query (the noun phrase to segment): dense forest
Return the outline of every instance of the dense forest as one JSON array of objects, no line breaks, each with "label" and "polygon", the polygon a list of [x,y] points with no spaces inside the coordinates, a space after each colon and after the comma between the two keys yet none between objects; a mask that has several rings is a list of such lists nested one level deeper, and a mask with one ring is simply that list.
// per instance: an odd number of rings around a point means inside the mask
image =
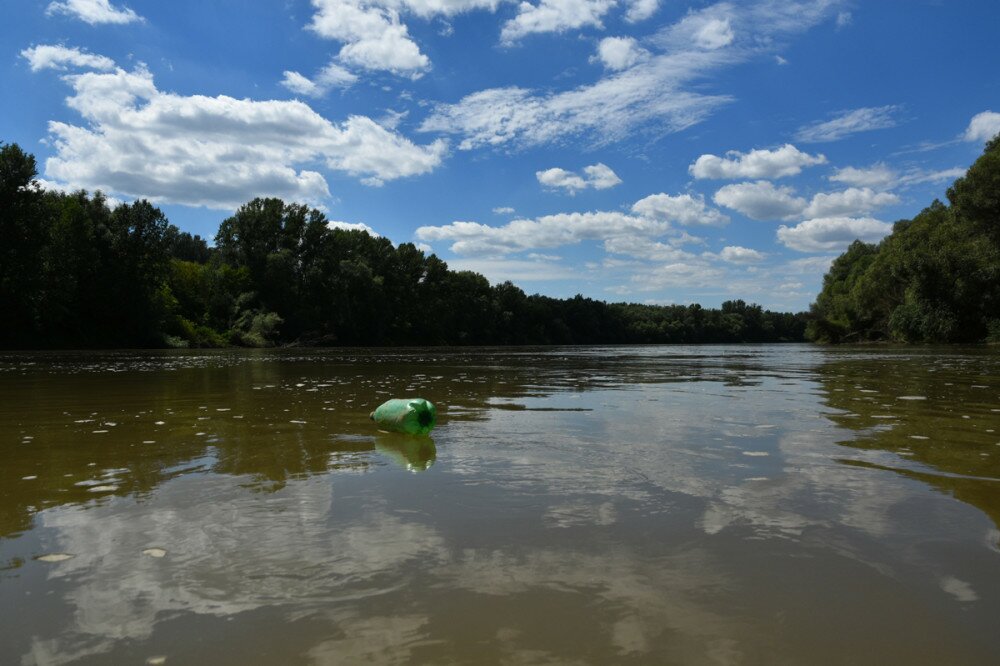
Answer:
[{"label": "dense forest", "polygon": [[892,233],[876,245],[855,241],[832,265],[824,280],[823,289],[812,308],[807,337],[820,342],[839,342],[884,340],[906,342],[1000,342],[1000,135],[988,143],[983,154],[947,192],[948,205],[936,200],[911,220],[896,221]]},{"label": "dense forest", "polygon": [[0,312],[4,312],[0,348],[186,347],[265,346],[284,344],[341,345],[462,345],[751,342],[803,340],[805,316],[771,312],[742,301],[728,301],[718,310],[693,305],[660,306],[604,302],[578,296],[566,300],[527,294],[509,282],[493,286],[479,273],[451,270],[435,255],[427,256],[410,242],[394,246],[388,239],[330,227],[321,211],[275,199],[254,199],[222,222],[213,245],[170,224],[161,211],[146,200],[110,207],[102,194],[48,192],[37,185],[35,159],[14,144],[0,144]]}]

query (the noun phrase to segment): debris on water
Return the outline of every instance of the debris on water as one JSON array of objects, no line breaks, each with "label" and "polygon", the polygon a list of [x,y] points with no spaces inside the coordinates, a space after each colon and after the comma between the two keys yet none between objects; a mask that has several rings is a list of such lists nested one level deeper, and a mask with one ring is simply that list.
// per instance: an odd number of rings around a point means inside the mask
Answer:
[{"label": "debris on water", "polygon": [[743,451],[742,454],[746,456],[755,457],[766,457],[770,455],[768,452],[762,451]]},{"label": "debris on water", "polygon": [[143,549],[142,554],[152,557],[157,558],[163,558],[167,553],[167,551],[161,548],[155,547]]},{"label": "debris on water", "polygon": [[288,422],[295,424],[306,424],[307,422],[303,420],[291,420]]},{"label": "debris on water", "polygon": [[158,666],[162,665],[166,663],[166,656],[159,655],[147,658],[146,664],[150,666]]},{"label": "debris on water", "polygon": [[71,559],[76,556],[71,554],[63,553],[53,553],[39,556],[35,559],[39,561],[51,563],[60,562]]},{"label": "debris on water", "polygon": [[921,440],[927,440],[931,439],[927,436],[917,435],[910,435],[910,439]]},{"label": "debris on water", "polygon": [[158,426],[162,425],[166,425],[164,421],[157,421],[153,423],[155,424],[153,425],[158,425]]},{"label": "debris on water", "polygon": [[154,444],[155,442],[155,440],[143,440],[142,444]]},{"label": "debris on water", "polygon": [[37,479],[37,476],[35,475],[30,475],[22,477],[22,480],[33,480]]},{"label": "debris on water", "polygon": [[390,399],[371,412],[370,417],[381,429],[415,435],[426,435],[433,429],[436,423],[436,409],[433,403],[422,398],[413,398],[409,399]]},{"label": "debris on water", "polygon": [[94,434],[102,434],[110,432],[107,430],[102,429],[100,430],[95,430],[91,432]]},{"label": "debris on water", "polygon": [[912,401],[916,401],[927,400],[926,396],[914,395],[906,395],[904,396],[900,396],[896,399],[901,400]]}]

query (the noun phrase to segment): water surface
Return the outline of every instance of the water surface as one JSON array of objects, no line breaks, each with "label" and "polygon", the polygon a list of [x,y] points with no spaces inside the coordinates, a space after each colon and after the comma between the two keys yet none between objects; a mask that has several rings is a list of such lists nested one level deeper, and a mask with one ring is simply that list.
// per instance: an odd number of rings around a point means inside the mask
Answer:
[{"label": "water surface", "polygon": [[[988,348],[831,349],[791,345],[755,346],[6,354],[0,363],[0,663],[273,664],[379,663],[996,664],[1000,652],[1000,354]],[[427,397],[439,407],[439,425],[430,439],[377,433],[367,414],[389,396]]]}]

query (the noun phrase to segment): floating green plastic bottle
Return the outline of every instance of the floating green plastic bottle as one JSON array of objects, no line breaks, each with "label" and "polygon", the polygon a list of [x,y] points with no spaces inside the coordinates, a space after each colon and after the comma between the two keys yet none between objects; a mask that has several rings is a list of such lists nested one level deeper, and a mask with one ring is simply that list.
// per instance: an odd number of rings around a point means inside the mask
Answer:
[{"label": "floating green plastic bottle", "polygon": [[379,406],[371,413],[370,418],[383,430],[416,435],[426,435],[433,429],[436,423],[436,409],[433,403],[421,398],[391,399]]}]

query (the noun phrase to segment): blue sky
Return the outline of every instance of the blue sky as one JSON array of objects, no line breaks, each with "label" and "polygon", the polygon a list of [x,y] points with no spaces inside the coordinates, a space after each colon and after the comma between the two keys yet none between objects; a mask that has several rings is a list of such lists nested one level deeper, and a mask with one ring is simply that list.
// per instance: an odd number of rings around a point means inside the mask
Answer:
[{"label": "blue sky", "polygon": [[337,224],[364,225],[396,242],[416,242],[457,268],[479,271],[495,282],[510,279],[530,293],[656,303],[718,303],[736,297],[779,309],[804,309],[814,298],[830,260],[857,237],[876,242],[901,218],[910,217],[943,192],[1000,129],[999,4],[992,0],[764,0],[722,3],[664,0],[290,0],[281,1],[21,0],[7,4],[0,30],[0,141],[16,142],[38,157],[41,181],[50,188],[101,190],[118,200],[150,198],[181,228],[210,237],[237,205],[259,195],[318,205]]}]

